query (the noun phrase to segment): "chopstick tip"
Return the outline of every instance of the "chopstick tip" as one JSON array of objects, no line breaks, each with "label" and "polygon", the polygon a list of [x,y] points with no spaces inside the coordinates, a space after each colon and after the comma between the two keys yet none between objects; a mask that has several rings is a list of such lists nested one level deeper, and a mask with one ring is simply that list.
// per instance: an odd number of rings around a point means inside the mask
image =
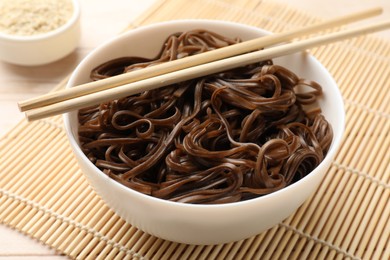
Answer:
[{"label": "chopstick tip", "polygon": [[17,102],[17,105],[20,112],[24,112],[25,111],[24,107],[23,102]]}]

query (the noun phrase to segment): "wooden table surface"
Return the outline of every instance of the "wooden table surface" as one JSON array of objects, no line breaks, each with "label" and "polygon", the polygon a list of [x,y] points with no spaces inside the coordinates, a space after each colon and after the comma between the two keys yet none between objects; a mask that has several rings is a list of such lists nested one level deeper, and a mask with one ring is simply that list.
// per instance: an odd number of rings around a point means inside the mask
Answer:
[{"label": "wooden table surface", "polygon": [[[40,95],[49,91],[74,69],[83,57],[95,47],[109,38],[114,36],[152,4],[156,0],[81,0],[82,14],[81,18],[82,34],[80,45],[75,52],[59,61],[48,65],[33,67],[23,67],[0,62],[0,136],[6,133],[23,118],[23,114],[18,111],[17,101]],[[328,18],[371,7],[380,6],[384,8],[384,12],[381,17],[370,20],[370,22],[380,19],[390,18],[390,0],[376,0],[372,1],[362,0],[332,0],[322,1],[300,0],[274,0],[290,5],[319,17]],[[0,224],[0,260],[7,259],[67,259],[61,255],[36,241]],[[390,41],[390,31],[384,31],[376,35]],[[260,2],[262,0],[252,0]]]}]

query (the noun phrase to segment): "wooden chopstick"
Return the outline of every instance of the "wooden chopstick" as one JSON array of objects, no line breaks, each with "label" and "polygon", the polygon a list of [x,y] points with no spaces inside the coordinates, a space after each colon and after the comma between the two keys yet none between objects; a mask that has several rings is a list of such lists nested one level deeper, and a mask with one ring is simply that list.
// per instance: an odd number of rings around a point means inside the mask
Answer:
[{"label": "wooden chopstick", "polygon": [[45,106],[66,100],[85,95],[137,81],[165,74],[171,72],[199,65],[253,51],[269,46],[291,40],[304,35],[339,26],[381,14],[383,10],[379,7],[366,10],[328,20],[320,23],[290,31],[258,38],[222,48],[177,60],[172,61],[140,70],[127,73],[94,82],[90,82],[79,86],[51,93],[24,101],[18,103],[21,112],[36,108]]},{"label": "wooden chopstick", "polygon": [[254,63],[262,60],[274,58],[308,49],[314,47],[349,38],[390,28],[390,20],[375,24],[353,29],[337,32],[308,39],[277,46],[262,50],[211,62],[188,68],[168,73],[154,77],[123,85],[117,87],[78,97],[35,109],[26,111],[26,116],[28,120],[35,120],[98,104],[107,101],[120,98],[126,96],[184,81],[194,78],[200,77],[219,72]]}]

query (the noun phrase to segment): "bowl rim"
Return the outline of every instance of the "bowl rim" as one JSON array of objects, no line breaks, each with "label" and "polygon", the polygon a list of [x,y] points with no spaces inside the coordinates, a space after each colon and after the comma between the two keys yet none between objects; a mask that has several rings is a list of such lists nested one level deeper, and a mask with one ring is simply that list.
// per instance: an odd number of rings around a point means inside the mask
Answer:
[{"label": "bowl rim", "polygon": [[[338,122],[340,125],[340,130],[336,136],[334,132],[332,143],[326,155],[317,167],[302,179],[281,189],[262,196],[247,200],[229,203],[217,204],[196,204],[176,202],[150,196],[134,190],[114,180],[106,175],[89,160],[82,151],[75,137],[72,133],[72,128],[70,122],[70,112],[63,114],[64,124],[68,139],[76,155],[84,160],[95,174],[99,174],[105,178],[116,187],[125,192],[149,201],[170,207],[189,208],[194,209],[198,208],[205,209],[214,209],[239,207],[244,207],[249,206],[261,200],[267,200],[293,189],[297,186],[307,182],[316,175],[320,173],[318,169],[328,161],[333,159],[340,145],[343,134],[345,130],[345,111],[344,104],[341,93],[336,82],[325,66],[321,63],[312,55],[307,52],[302,52],[307,57],[317,64],[317,65],[332,83],[331,85],[335,88],[337,102],[342,110],[338,118]],[[101,49],[106,47],[114,42],[125,38],[134,33],[137,33],[141,30],[148,30],[164,26],[174,25],[179,23],[213,23],[217,25],[246,27],[251,30],[256,30],[260,33],[269,34],[270,32],[258,27],[237,22],[220,20],[206,19],[179,19],[154,23],[136,28],[107,40],[92,51],[80,62],[71,75],[66,88],[70,88],[73,81],[79,69],[97,52]]]},{"label": "bowl rim", "polygon": [[73,9],[72,16],[62,25],[50,31],[42,33],[30,35],[16,35],[7,33],[0,31],[0,40],[7,40],[12,41],[27,42],[38,41],[53,37],[62,33],[67,30],[75,24],[79,20],[81,12],[81,9],[79,0],[68,0],[72,3]]}]

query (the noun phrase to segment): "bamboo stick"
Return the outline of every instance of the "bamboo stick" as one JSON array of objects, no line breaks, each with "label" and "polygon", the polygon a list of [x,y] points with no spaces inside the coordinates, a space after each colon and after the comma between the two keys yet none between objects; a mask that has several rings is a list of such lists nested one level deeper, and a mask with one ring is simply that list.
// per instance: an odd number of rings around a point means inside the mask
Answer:
[{"label": "bamboo stick", "polygon": [[[382,30],[390,27],[390,21],[386,21],[380,23],[359,28],[338,32],[301,41],[287,44],[263,50],[245,54],[204,64],[154,77],[123,85],[67,100],[50,105],[26,111],[26,116],[28,120],[35,120],[98,104],[107,101],[142,92],[188,80],[194,78],[200,77],[230,69],[247,65],[263,60],[270,59],[282,56],[307,49],[315,46],[327,44],[339,40],[345,39],[363,34]],[[91,83],[92,84],[100,82],[99,80]]]},{"label": "bamboo stick", "polygon": [[312,33],[332,27],[340,26],[349,23],[377,15],[382,13],[382,8],[373,8],[367,10],[339,17],[323,22],[306,27],[278,34],[273,34],[263,37],[258,38],[222,48],[181,59],[161,64],[130,73],[123,74],[94,82],[87,83],[74,88],[49,93],[39,97],[19,102],[19,107],[22,112],[35,108],[44,106],[92,93],[152,77],[187,68],[193,67],[199,65],[253,51],[282,42],[288,41],[306,34]]}]

